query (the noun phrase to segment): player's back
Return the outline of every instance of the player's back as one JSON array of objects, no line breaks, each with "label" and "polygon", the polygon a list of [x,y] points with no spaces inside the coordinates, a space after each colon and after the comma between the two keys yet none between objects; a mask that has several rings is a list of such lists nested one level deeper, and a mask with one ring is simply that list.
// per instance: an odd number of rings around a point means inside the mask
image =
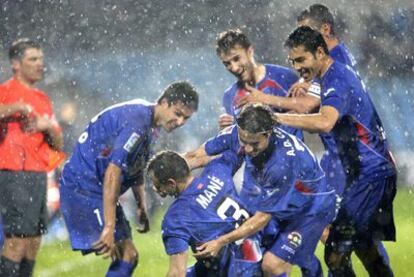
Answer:
[{"label": "player's back", "polygon": [[163,237],[174,236],[174,233],[187,237],[192,248],[202,243],[216,238],[235,229],[243,221],[250,216],[237,196],[232,176],[234,168],[229,167],[229,163],[239,163],[238,158],[234,155],[231,162],[225,158],[220,158],[208,164],[199,177],[195,177],[191,184],[182,192],[171,205],[166,214],[163,223]]},{"label": "player's back", "polygon": [[355,71],[356,61],[354,57],[344,43],[340,43],[337,45],[329,51],[329,55],[336,61],[346,65],[348,65],[354,69]]},{"label": "player's back", "polygon": [[[111,106],[104,110],[94,117],[79,138],[72,155],[70,159],[65,166],[62,175],[66,183],[78,186],[85,190],[92,191],[100,193],[105,171],[110,162],[117,164],[123,169],[124,173],[128,167],[127,159],[136,159],[140,149],[133,149],[135,143],[139,139],[143,141],[149,141],[152,117],[153,115],[153,104],[139,99],[121,103]],[[120,144],[124,130],[129,130],[128,134],[129,138],[124,139],[127,143]]]}]

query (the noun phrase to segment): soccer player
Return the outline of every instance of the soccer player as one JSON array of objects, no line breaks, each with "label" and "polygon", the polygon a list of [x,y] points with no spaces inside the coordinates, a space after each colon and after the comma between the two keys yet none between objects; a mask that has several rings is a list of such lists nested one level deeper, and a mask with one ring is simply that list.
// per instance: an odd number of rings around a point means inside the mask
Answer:
[{"label": "soccer player", "polygon": [[14,75],[11,79],[0,85],[0,209],[5,237],[5,243],[0,262],[0,276],[31,276],[34,268],[36,256],[41,243],[41,235],[46,232],[47,220],[46,195],[46,173],[58,165],[51,163],[50,157],[62,149],[63,141],[60,127],[55,119],[51,103],[46,93],[35,88],[35,84],[44,78],[44,54],[41,47],[37,42],[27,39],[19,39],[13,43],[9,50],[9,56]]},{"label": "soccer player", "polygon": [[310,27],[304,26],[298,28],[290,34],[285,44],[289,49],[289,58],[293,66],[307,82],[318,77],[321,81],[321,107],[319,113],[310,115],[275,114],[274,119],[279,123],[285,124],[313,132],[328,133],[322,139],[329,153],[325,162],[327,174],[335,178],[337,188],[343,192],[343,199],[338,217],[333,223],[325,249],[325,257],[327,265],[334,276],[355,276],[350,259],[351,252],[355,250],[371,276],[392,276],[392,271],[386,259],[378,249],[379,242],[383,240],[395,241],[395,228],[393,218],[392,204],[396,191],[396,169],[390,153],[382,124],[373,104],[360,79],[351,67],[335,61],[331,58],[326,44],[321,34]]},{"label": "soccer player", "polygon": [[[336,61],[350,66],[355,70],[356,61],[344,43],[340,41],[336,35],[335,28],[334,17],[328,7],[321,4],[312,4],[300,13],[297,18],[297,22],[298,26],[308,26],[321,33],[327,45],[329,51],[329,55]],[[294,96],[304,95],[300,93],[306,92],[320,99],[320,85],[316,82],[305,82],[301,78],[300,81],[290,87],[289,93]]]},{"label": "soccer player", "polygon": [[[269,102],[284,103],[283,110],[278,108],[282,105],[272,105],[277,111],[296,110],[303,112],[308,110],[300,106],[304,101],[297,103],[294,100],[286,98],[288,89],[298,80],[297,75],[289,69],[281,66],[269,64],[262,64],[255,61],[254,54],[254,48],[246,35],[238,29],[231,29],[224,32],[220,33],[216,44],[216,51],[221,61],[229,72],[234,75],[237,79],[225,92],[223,98],[223,103],[226,113],[219,116],[219,125],[221,129],[234,124],[234,119],[246,103],[257,102],[265,104],[270,104]],[[302,133],[292,128],[283,126],[281,128],[297,136],[302,139]]]},{"label": "soccer player", "polygon": [[130,276],[138,262],[138,253],[131,240],[131,234],[129,224],[125,217],[121,207],[117,202],[120,194],[124,193],[128,188],[132,188],[138,207],[137,213],[140,222],[145,227],[140,231],[145,232],[149,230],[149,225],[146,210],[143,181],[143,171],[150,154],[150,145],[157,135],[160,129],[170,132],[184,124],[198,108],[198,95],[194,88],[187,82],[177,82],[169,85],[159,98],[155,104],[139,99],[114,105],[104,110],[93,118],[84,132],[80,135],[72,156],[63,169],[60,181],[61,209],[68,229],[73,250],[79,250],[84,254],[94,252],[105,257],[111,257],[113,261],[108,270],[107,276]]},{"label": "soccer player", "polygon": [[[304,276],[321,276],[322,269],[318,260],[313,254],[323,229],[332,221],[335,214],[335,191],[326,183],[325,176],[314,156],[304,143],[295,137],[274,126],[271,110],[261,105],[256,104],[245,106],[237,119],[237,126],[231,126],[224,132],[207,142],[204,146],[204,150],[209,156],[228,149],[234,151],[242,151],[246,154],[245,159],[246,164],[243,184],[251,193],[242,200],[244,204],[255,211],[254,216],[250,218],[237,229],[210,242],[205,243],[197,248],[200,252],[196,253],[196,257],[215,256],[224,245],[257,232],[265,227],[271,221],[277,221],[277,229],[273,234],[273,238],[264,242],[267,250],[263,258],[262,270],[269,275],[284,276],[289,273],[292,263],[300,266]],[[237,150],[239,144],[241,149]]]},{"label": "soccer player", "polygon": [[[346,46],[336,35],[334,17],[328,7],[321,4],[312,4],[298,15],[297,20],[298,26],[308,26],[319,31],[322,35],[328,47],[330,57],[336,61],[351,66],[356,72],[356,63],[355,59]],[[298,87],[303,87],[310,94],[320,99],[320,86],[317,82],[313,81],[313,89],[308,90],[309,82],[301,82],[303,83],[293,85],[290,92],[294,95],[296,91],[300,93]],[[388,255],[383,244],[379,242],[378,246],[386,262],[389,263]],[[320,136],[325,136],[326,134],[321,133]],[[360,258],[365,259],[362,255]]]},{"label": "soccer player", "polygon": [[249,217],[249,213],[238,198],[232,178],[234,171],[240,166],[240,161],[236,154],[229,151],[224,152],[222,156],[210,162],[199,176],[192,176],[188,165],[184,158],[172,151],[163,151],[154,156],[148,164],[148,173],[157,193],[163,197],[168,195],[176,198],[166,213],[162,225],[162,236],[166,252],[170,257],[169,270],[167,276],[244,276],[248,277],[261,276],[260,262],[262,257],[258,239],[254,237],[249,238],[242,242],[229,244],[220,254],[217,258],[199,259],[193,267],[189,268],[186,275],[189,245],[193,251],[201,244],[233,230]]}]

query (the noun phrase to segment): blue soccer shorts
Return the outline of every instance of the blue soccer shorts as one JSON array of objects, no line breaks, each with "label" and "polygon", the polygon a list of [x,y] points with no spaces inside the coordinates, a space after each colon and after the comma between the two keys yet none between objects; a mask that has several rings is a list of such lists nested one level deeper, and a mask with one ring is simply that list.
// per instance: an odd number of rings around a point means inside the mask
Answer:
[{"label": "blue soccer shorts", "polygon": [[[71,244],[73,250],[80,250],[86,254],[94,251],[91,245],[99,239],[104,226],[103,206],[103,202],[102,198],[90,195],[86,192],[65,187],[62,183],[60,188],[61,210],[69,233]],[[115,241],[131,239],[131,230],[128,222],[121,207],[118,202],[116,209]]]}]

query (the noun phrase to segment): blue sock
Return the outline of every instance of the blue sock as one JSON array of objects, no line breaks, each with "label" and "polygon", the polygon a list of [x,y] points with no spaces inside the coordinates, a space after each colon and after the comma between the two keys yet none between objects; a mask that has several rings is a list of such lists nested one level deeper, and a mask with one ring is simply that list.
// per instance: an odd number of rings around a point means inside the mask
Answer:
[{"label": "blue sock", "polygon": [[125,261],[121,260],[116,260],[111,263],[111,264],[106,275],[106,277],[127,277],[132,276],[132,274],[136,266],[136,264],[129,263]]}]

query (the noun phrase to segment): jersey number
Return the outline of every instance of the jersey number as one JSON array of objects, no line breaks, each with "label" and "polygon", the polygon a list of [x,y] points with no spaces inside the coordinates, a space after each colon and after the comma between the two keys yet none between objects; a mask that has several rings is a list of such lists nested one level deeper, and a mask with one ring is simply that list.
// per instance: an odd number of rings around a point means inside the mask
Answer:
[{"label": "jersey number", "polygon": [[93,211],[96,215],[98,222],[100,226],[103,226],[103,224],[100,214],[98,207],[97,209],[96,209]]},{"label": "jersey number", "polygon": [[[245,209],[241,208],[239,204],[235,201],[229,197],[226,197],[225,199],[220,205],[217,209],[217,214],[220,218],[224,220],[229,217],[231,217],[237,221],[239,222],[249,218],[249,214]],[[237,222],[235,228],[238,228],[239,224]]]}]

